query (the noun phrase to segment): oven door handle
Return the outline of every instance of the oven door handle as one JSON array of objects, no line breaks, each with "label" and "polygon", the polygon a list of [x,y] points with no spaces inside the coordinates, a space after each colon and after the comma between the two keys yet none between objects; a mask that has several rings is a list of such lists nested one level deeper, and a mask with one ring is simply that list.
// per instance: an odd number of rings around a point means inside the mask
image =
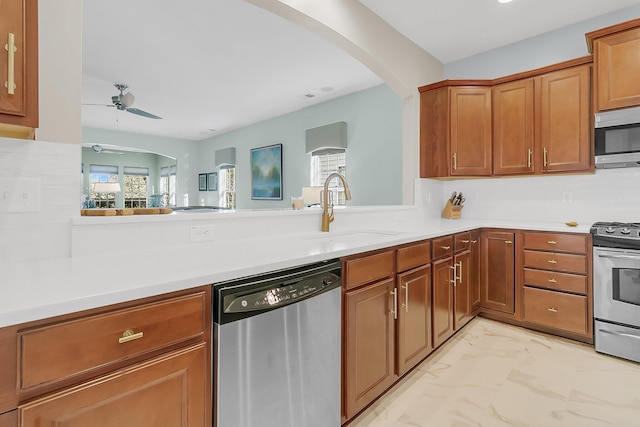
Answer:
[{"label": "oven door handle", "polygon": [[614,331],[602,329],[599,329],[600,332],[609,334],[614,335],[625,337],[632,338],[640,340],[640,336],[638,336],[631,334]]},{"label": "oven door handle", "polygon": [[604,258],[623,259],[637,260],[640,261],[640,256],[628,255],[624,255],[614,254],[616,255],[610,254],[600,254],[602,253],[598,254],[598,257]]}]

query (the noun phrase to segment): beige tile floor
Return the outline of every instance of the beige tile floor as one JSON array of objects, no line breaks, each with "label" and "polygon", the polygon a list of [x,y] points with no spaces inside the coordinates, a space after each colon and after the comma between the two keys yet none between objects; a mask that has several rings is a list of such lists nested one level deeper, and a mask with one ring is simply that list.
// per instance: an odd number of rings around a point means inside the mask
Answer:
[{"label": "beige tile floor", "polygon": [[351,423],[348,427],[382,427],[401,426],[424,427],[510,426],[525,427],[553,427],[557,426],[586,427],[606,426],[621,427],[640,426],[640,364],[635,363],[596,353],[591,346],[484,319],[477,318],[444,345]]}]

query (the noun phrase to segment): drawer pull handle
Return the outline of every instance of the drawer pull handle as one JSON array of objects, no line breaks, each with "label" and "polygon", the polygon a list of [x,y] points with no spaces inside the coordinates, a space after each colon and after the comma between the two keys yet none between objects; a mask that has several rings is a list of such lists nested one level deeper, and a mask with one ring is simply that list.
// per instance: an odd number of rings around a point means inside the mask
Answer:
[{"label": "drawer pull handle", "polygon": [[547,157],[548,156],[548,152],[547,148],[543,148],[543,166],[546,168],[548,164]]},{"label": "drawer pull handle", "polygon": [[549,262],[547,263],[553,264],[557,264],[557,261],[552,259],[547,261]]},{"label": "drawer pull handle", "polygon": [[466,244],[470,243],[470,240],[461,240],[462,243]]},{"label": "drawer pull handle", "polygon": [[452,155],[453,161],[453,169],[454,171],[457,170],[457,153],[454,152]]},{"label": "drawer pull handle", "polygon": [[553,313],[557,313],[558,310],[555,308],[551,307],[547,309],[548,311]]},{"label": "drawer pull handle", "polygon": [[121,338],[119,338],[119,342],[120,344],[139,339],[143,337],[143,332],[134,333],[133,329],[128,329],[123,332],[123,333]]},{"label": "drawer pull handle", "polygon": [[553,283],[557,283],[557,280],[552,278],[553,279],[548,279],[548,282]]},{"label": "drawer pull handle", "polygon": [[528,149],[528,154],[527,167],[530,168],[531,168],[532,158],[532,150],[530,149]]},{"label": "drawer pull handle", "polygon": [[449,267],[452,269],[453,275],[453,279],[449,281],[451,282],[455,288],[457,281],[457,275],[456,277],[457,265],[459,264],[454,264],[454,265]]},{"label": "drawer pull handle", "polygon": [[398,309],[397,302],[397,292],[395,288],[394,290],[390,291],[390,295],[393,296],[393,310],[391,310],[392,313],[394,317],[394,319],[397,319],[397,313]]},{"label": "drawer pull handle", "polygon": [[446,250],[452,249],[451,248],[451,246],[441,246],[441,249]]},{"label": "drawer pull handle", "polygon": [[475,244],[479,241],[477,240],[471,240],[472,245],[473,244]]},{"label": "drawer pull handle", "polygon": [[12,33],[8,33],[8,40],[5,46],[5,50],[8,52],[7,56],[8,78],[4,85],[7,89],[8,95],[14,95],[16,87],[15,80],[15,53],[17,49],[15,45],[15,35]]},{"label": "drawer pull handle", "polygon": [[514,243],[510,240],[507,240],[506,239],[505,244],[511,244]]},{"label": "drawer pull handle", "polygon": [[551,245],[555,245],[558,243],[555,241],[551,240],[550,239],[547,243]]}]

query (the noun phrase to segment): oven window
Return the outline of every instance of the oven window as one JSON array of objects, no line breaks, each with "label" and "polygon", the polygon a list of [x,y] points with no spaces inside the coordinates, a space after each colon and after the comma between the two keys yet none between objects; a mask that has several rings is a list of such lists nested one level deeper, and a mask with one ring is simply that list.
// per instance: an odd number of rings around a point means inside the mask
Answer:
[{"label": "oven window", "polygon": [[640,151],[640,127],[636,124],[600,129],[595,132],[600,135],[595,137],[600,140],[600,144],[596,143],[600,147],[596,147],[598,152],[595,154],[617,154],[635,152]]},{"label": "oven window", "polygon": [[640,269],[620,268],[613,268],[613,298],[618,301],[638,305],[640,305]]}]

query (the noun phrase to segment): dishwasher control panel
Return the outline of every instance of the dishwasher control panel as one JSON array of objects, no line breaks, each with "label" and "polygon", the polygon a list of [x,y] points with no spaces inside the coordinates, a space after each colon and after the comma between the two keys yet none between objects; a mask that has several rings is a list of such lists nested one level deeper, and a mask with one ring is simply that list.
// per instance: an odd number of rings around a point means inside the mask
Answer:
[{"label": "dishwasher control panel", "polygon": [[292,284],[284,284],[244,295],[237,294],[224,296],[224,313],[239,313],[244,312],[257,311],[289,304],[302,299],[310,297],[321,292],[327,288],[333,288],[333,284],[340,283],[341,278],[333,273],[326,273],[307,278]]}]

